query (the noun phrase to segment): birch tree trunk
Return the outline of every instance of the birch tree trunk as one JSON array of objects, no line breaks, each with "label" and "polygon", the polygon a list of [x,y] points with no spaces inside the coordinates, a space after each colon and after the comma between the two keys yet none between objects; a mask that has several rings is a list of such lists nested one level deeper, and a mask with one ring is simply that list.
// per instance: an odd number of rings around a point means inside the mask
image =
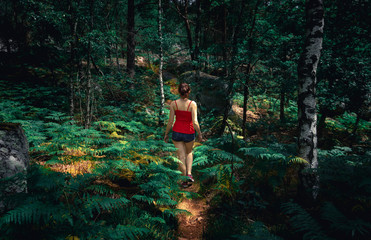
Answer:
[{"label": "birch tree trunk", "polygon": [[300,177],[302,190],[311,190],[313,198],[316,198],[319,185],[318,176],[310,170],[318,168],[317,151],[317,132],[316,126],[317,122],[316,103],[316,74],[321,52],[323,39],[324,17],[324,13],[323,0],[306,0],[306,35],[304,49],[300,57],[298,65],[298,78],[299,82],[298,95],[298,123],[299,127],[298,150],[298,156],[308,161],[303,172],[300,173]]},{"label": "birch tree trunk", "polygon": [[160,52],[159,59],[160,57],[159,73],[160,91],[161,99],[159,117],[159,126],[162,126],[163,124],[163,120],[162,118],[164,113],[163,109],[165,100],[164,94],[163,81],[163,44],[162,25],[162,5],[161,0],[158,0],[158,31],[160,43]]}]

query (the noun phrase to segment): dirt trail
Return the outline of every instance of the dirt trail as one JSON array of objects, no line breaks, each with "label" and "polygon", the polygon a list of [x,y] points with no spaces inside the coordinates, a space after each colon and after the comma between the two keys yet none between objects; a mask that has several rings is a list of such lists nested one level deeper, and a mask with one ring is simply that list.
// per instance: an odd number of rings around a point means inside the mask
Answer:
[{"label": "dirt trail", "polygon": [[[209,206],[206,203],[206,198],[198,198],[196,199],[185,199],[177,205],[177,208],[186,210],[191,213],[191,215],[183,214],[179,215],[178,218],[179,225],[178,232],[179,236],[178,240],[197,240],[202,239],[203,232],[206,227],[206,212]],[[186,189],[186,191],[197,192],[199,188],[199,185],[195,184],[194,185]]]}]

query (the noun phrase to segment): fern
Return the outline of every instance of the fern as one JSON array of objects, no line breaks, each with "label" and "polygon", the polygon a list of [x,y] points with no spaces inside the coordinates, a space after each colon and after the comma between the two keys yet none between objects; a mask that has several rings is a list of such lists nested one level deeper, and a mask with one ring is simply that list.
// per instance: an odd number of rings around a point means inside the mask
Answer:
[{"label": "fern", "polygon": [[316,220],[305,210],[299,205],[293,202],[290,202],[282,204],[282,209],[284,213],[290,216],[290,222],[295,231],[303,233],[303,238],[304,240],[309,239],[307,240],[320,239],[318,240],[332,239],[325,235],[325,234],[323,230]]},{"label": "fern", "polygon": [[344,233],[344,235],[354,238],[364,237],[370,233],[371,228],[371,224],[360,219],[349,219],[343,214],[330,202],[326,202],[322,209],[322,218],[330,222],[331,224],[331,228],[335,233],[339,234],[339,232]]},{"label": "fern", "polygon": [[117,225],[117,226],[108,230],[104,232],[104,239],[108,239],[117,240],[126,239],[135,240],[147,233],[150,231],[146,228],[143,228],[137,227],[130,225]]},{"label": "fern", "polygon": [[154,202],[154,198],[149,197],[144,195],[135,195],[131,198],[139,201],[145,202],[149,204],[153,204]]},{"label": "fern", "polygon": [[119,121],[115,123],[118,126],[124,128],[130,132],[135,133],[145,132],[148,127],[144,126],[141,122],[131,121],[129,122]]},{"label": "fern", "polygon": [[232,234],[231,239],[240,240],[279,240],[283,239],[270,233],[265,225],[261,222],[257,221],[249,225],[246,231],[248,233],[237,235],[233,235]]},{"label": "fern", "polygon": [[[38,224],[41,222],[46,223],[50,221],[50,217],[54,215],[55,216],[60,216],[60,214],[63,210],[65,208],[61,205],[57,207],[53,205],[48,205],[39,201],[34,202],[27,202],[23,205],[19,206],[13,210],[8,211],[5,215],[1,218],[0,225],[13,223],[16,224],[28,224],[32,223],[34,224]],[[55,220],[60,221],[60,218],[54,218]]]},{"label": "fern", "polygon": [[88,214],[92,217],[93,216],[93,212],[94,208],[97,212],[97,213],[101,213],[102,209],[104,211],[112,211],[118,208],[125,207],[123,206],[127,205],[130,201],[124,197],[122,197],[115,199],[109,197],[105,197],[97,195],[90,196],[92,195],[88,194],[85,194],[84,198],[83,196],[83,200],[85,203],[85,208]]}]

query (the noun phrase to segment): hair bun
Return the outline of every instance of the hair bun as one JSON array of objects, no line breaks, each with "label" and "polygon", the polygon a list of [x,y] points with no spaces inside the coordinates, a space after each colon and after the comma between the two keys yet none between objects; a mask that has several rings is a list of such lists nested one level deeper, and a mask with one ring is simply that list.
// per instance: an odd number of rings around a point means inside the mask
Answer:
[{"label": "hair bun", "polygon": [[181,83],[180,85],[179,83],[178,91],[181,96],[185,96],[190,93],[190,89],[191,91],[189,84],[185,83]]}]

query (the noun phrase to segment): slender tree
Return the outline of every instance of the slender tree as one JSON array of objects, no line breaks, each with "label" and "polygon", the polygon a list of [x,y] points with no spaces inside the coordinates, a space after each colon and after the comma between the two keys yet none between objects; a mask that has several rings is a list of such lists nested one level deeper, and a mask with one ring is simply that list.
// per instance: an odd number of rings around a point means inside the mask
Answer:
[{"label": "slender tree", "polygon": [[183,13],[181,10],[180,5],[177,0],[173,0],[176,10],[178,14],[184,21],[184,22],[186,29],[188,46],[190,51],[191,61],[195,60],[195,58],[193,46],[193,42],[191,29],[190,20],[188,14],[188,12],[189,0],[184,0]]},{"label": "slender tree", "polygon": [[[89,128],[91,123],[92,117],[92,109],[93,109],[92,105],[93,99],[92,95],[93,93],[92,88],[92,84],[91,63],[92,45],[92,41],[91,37],[88,38],[87,63],[87,71],[86,100],[86,111],[85,124],[85,128]],[[90,18],[89,31],[93,31],[94,24],[93,19],[94,5],[94,1],[91,1],[89,5],[89,12]]]},{"label": "slender tree", "polygon": [[127,19],[127,70],[127,74],[128,72],[129,77],[133,78],[135,74],[135,9],[134,0],[128,0]]},{"label": "slender tree", "polygon": [[[244,90],[243,97],[244,95],[243,102],[243,114],[242,131],[242,135],[244,140],[248,139],[247,138],[246,128],[247,114],[246,116],[247,108],[247,104],[249,96],[249,89],[250,75],[256,62],[255,63],[251,62],[254,60],[251,57],[247,66],[245,77]],[[256,1],[252,14],[251,26],[248,32],[248,41],[247,50],[252,53],[254,51],[253,46],[253,34],[255,30],[257,17],[257,13],[260,1]]]},{"label": "slender tree", "polygon": [[159,115],[159,125],[162,126],[163,124],[162,117],[164,113],[163,109],[165,100],[164,92],[163,75],[163,43],[162,24],[162,5],[161,0],[158,0],[158,31],[160,44],[159,49],[159,58],[160,62],[159,67],[159,73],[160,91],[160,95],[161,99]]},{"label": "slender tree", "polygon": [[[317,152],[317,135],[316,126],[317,122],[316,103],[316,74],[321,52],[323,39],[324,17],[324,13],[323,0],[306,0],[306,34],[305,38],[304,49],[300,57],[298,65],[298,78],[299,82],[298,95],[298,119],[299,127],[298,150],[298,156],[308,161],[308,164],[306,164],[305,169],[309,168],[314,169],[318,167]],[[310,174],[303,170],[300,175],[302,187],[302,189],[313,189],[313,197],[315,198],[317,194],[316,191],[318,187],[318,177],[314,174]]]},{"label": "slender tree", "polygon": [[76,12],[74,8],[74,5],[72,0],[70,0],[69,5],[70,17],[71,15],[70,22],[70,30],[71,34],[70,49],[70,72],[69,76],[70,92],[70,116],[73,117],[75,110],[75,105],[74,101],[75,95],[74,78],[77,67],[76,54],[77,42],[78,44],[77,32],[78,20]]}]

